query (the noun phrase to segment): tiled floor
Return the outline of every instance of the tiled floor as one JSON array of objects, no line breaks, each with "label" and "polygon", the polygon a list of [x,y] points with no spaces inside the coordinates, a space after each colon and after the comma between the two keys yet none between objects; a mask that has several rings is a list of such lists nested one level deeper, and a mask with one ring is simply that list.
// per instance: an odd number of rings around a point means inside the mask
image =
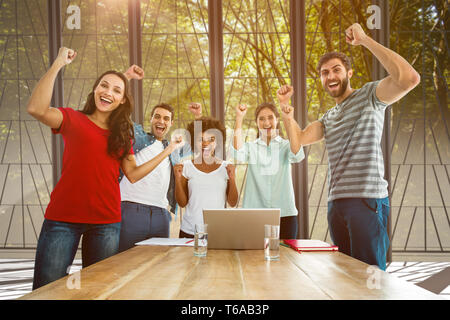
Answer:
[{"label": "tiled floor", "polygon": [[[0,259],[0,300],[9,300],[18,298],[31,291],[33,274],[34,260],[18,259]],[[415,284],[421,282],[442,271],[450,266],[450,262],[393,262],[388,265],[387,271],[392,274],[400,278]],[[81,269],[81,260],[75,260],[70,270],[70,274]],[[440,292],[441,296],[450,300],[450,285]]]},{"label": "tiled floor", "polygon": [[[33,273],[34,267],[34,259],[0,259],[0,300],[9,300],[18,298],[27,293],[31,292],[32,288]],[[81,260],[74,260],[69,273],[75,272],[81,269]]]},{"label": "tiled floor", "polygon": [[[391,262],[386,271],[397,277],[403,279],[407,281],[415,284],[419,284],[433,276],[437,276],[441,272],[450,267],[450,262]],[[437,293],[444,298],[450,300],[450,277],[447,277],[443,280],[439,279],[440,283],[447,283],[447,285],[440,293],[436,292]]]}]

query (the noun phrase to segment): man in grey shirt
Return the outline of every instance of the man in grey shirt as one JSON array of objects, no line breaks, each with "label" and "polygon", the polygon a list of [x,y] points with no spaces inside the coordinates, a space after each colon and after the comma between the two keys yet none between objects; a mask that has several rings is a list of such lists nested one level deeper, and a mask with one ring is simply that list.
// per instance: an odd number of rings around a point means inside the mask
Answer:
[{"label": "man in grey shirt", "polygon": [[[344,54],[336,52],[327,53],[319,60],[318,69],[323,87],[335,99],[336,105],[325,113],[323,117],[311,123],[303,131],[293,120],[293,108],[287,104],[288,97],[282,107],[282,115],[285,125],[294,126],[297,134],[295,138],[304,146],[325,140],[328,153],[328,221],[331,238],[340,251],[369,264],[378,265],[381,270],[386,270],[386,255],[389,245],[387,230],[387,220],[389,213],[388,183],[384,178],[384,166],[381,145],[385,108],[399,100],[420,83],[420,76],[406,60],[396,53],[373,40],[365,33],[359,24],[354,24],[346,30],[346,41],[351,44],[364,46],[379,60],[389,75],[382,80],[367,83],[359,89],[352,88],[349,81],[353,74],[350,61]],[[284,86],[281,93],[287,96],[292,95],[292,87]]]}]

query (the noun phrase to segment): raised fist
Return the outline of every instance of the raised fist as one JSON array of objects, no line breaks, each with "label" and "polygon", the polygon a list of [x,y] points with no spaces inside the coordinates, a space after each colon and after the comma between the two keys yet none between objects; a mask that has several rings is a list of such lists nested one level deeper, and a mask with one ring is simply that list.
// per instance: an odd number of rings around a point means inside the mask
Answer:
[{"label": "raised fist", "polygon": [[56,59],[58,60],[64,65],[70,64],[75,58],[77,54],[74,50],[65,47],[61,47],[59,50],[58,55]]},{"label": "raised fist", "polygon": [[182,135],[177,135],[179,134],[172,136],[171,141],[168,147],[170,147],[172,152],[177,149],[181,147],[185,144],[185,140],[184,142]]},{"label": "raised fist", "polygon": [[287,119],[293,119],[294,117],[294,108],[291,106],[287,104],[282,104],[281,107],[282,114],[281,112],[282,118]]},{"label": "raised fist", "polygon": [[133,65],[128,68],[128,69],[124,74],[127,78],[129,80],[134,79],[138,80],[142,80],[144,77],[144,70],[140,67],[136,65]]},{"label": "raised fist", "polygon": [[227,173],[230,180],[234,180],[235,178],[235,169],[236,169],[235,165],[231,164],[228,164],[226,167]]},{"label": "raised fist", "polygon": [[360,24],[356,23],[347,28],[345,32],[346,36],[346,42],[353,45],[359,45],[364,41],[367,36],[362,28]]},{"label": "raised fist", "polygon": [[175,178],[179,179],[180,178],[182,177],[183,165],[184,167],[183,163],[177,163],[179,164],[175,164],[173,167]]},{"label": "raised fist", "polygon": [[189,111],[193,114],[196,119],[200,118],[202,114],[202,105],[199,103],[191,102],[188,106]]},{"label": "raised fist", "polygon": [[236,117],[243,118],[244,118],[245,114],[246,114],[248,109],[247,105],[243,104],[240,104],[236,106]]},{"label": "raised fist", "polygon": [[281,105],[282,104],[289,104],[289,101],[292,96],[294,92],[293,87],[289,85],[284,85],[279,89],[277,91],[277,97]]}]

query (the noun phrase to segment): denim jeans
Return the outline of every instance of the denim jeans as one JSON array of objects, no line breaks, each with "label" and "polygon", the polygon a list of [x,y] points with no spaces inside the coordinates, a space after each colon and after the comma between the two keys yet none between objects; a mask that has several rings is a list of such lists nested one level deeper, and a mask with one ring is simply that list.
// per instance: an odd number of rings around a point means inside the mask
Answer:
[{"label": "denim jeans", "polygon": [[380,198],[382,199],[366,198],[353,198],[339,199],[328,202],[328,222],[331,238],[334,244],[338,246],[340,251],[370,265],[377,265],[381,270],[386,270],[386,256],[389,246],[389,240],[387,230],[387,224],[389,213],[389,198]]},{"label": "denim jeans", "polygon": [[136,242],[139,242],[152,237],[161,237],[168,238],[170,231],[170,223],[171,217],[169,212],[163,208],[125,201],[122,201],[121,205],[122,215],[122,221],[120,235],[119,251],[121,252],[133,247]]},{"label": "denim jeans", "polygon": [[40,234],[37,246],[34,271],[33,290],[38,288],[67,275],[68,269],[72,264],[80,241],[82,235],[82,267],[84,268],[118,253],[118,249],[120,230],[120,223],[104,224],[94,224],[72,223],[56,221],[45,219]]}]

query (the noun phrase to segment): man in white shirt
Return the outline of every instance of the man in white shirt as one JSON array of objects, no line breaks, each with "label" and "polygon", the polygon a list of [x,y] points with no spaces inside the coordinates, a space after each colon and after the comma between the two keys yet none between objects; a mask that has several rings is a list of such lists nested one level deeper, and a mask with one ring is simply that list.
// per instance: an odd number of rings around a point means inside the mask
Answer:
[{"label": "man in white shirt", "polygon": [[[174,193],[174,176],[172,167],[175,163],[173,154],[161,162],[154,170],[141,180],[133,184],[124,176],[120,182],[122,219],[119,247],[120,252],[133,247],[135,243],[153,237],[169,237],[171,216],[167,209],[170,205],[170,210],[175,214],[176,203]],[[140,124],[134,124],[135,141],[133,145],[134,154],[138,165],[151,159],[165,149],[169,143],[165,138],[173,123],[174,111],[170,105],[162,103],[153,107],[151,114],[151,133],[145,132]],[[125,73],[128,79],[143,79],[144,71],[133,64]],[[188,108],[196,119],[201,116],[201,104],[191,103]]]}]

